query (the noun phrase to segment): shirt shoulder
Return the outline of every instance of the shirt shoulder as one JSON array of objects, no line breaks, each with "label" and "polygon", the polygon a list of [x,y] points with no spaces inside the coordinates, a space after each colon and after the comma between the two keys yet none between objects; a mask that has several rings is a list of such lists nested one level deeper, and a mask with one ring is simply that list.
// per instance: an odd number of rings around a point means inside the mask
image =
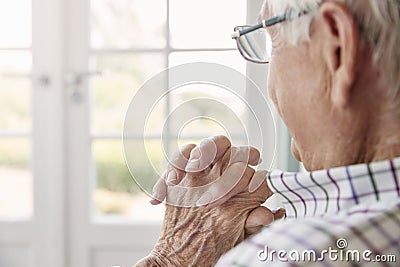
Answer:
[{"label": "shirt shoulder", "polygon": [[[221,258],[216,266],[327,266],[351,266],[351,262],[358,261],[363,266],[395,266],[400,260],[400,204],[393,205],[389,208],[383,203],[377,203],[376,205],[366,206],[338,214],[320,217],[296,219],[276,222],[264,229],[258,234],[244,241]],[[379,262],[383,257],[390,257],[391,262]]]}]

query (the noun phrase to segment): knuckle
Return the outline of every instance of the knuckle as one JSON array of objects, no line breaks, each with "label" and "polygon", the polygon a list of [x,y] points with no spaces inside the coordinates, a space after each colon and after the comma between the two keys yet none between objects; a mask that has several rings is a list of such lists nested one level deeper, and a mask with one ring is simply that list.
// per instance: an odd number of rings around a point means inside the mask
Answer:
[{"label": "knuckle", "polygon": [[210,137],[202,139],[200,143],[199,144],[200,146],[203,145],[214,142],[215,141],[211,138]]},{"label": "knuckle", "polygon": [[242,146],[238,147],[233,147],[233,149],[231,155],[231,161],[234,162],[248,162],[251,156],[251,148],[248,146]]},{"label": "knuckle", "polygon": [[178,157],[183,155],[185,158],[185,155],[188,155],[196,146],[195,144],[191,143],[187,144],[186,144],[180,147],[178,153],[177,151],[177,155]]},{"label": "knuckle", "polygon": [[229,138],[224,135],[215,135],[210,138],[214,141],[220,142],[224,142],[229,144],[231,143],[229,139]]},{"label": "knuckle", "polygon": [[171,160],[170,159],[166,159],[168,160],[167,170],[175,169],[178,170],[184,170],[186,164],[189,157],[190,153],[196,145],[192,144],[187,144],[185,145],[180,147],[178,151],[174,154]]}]

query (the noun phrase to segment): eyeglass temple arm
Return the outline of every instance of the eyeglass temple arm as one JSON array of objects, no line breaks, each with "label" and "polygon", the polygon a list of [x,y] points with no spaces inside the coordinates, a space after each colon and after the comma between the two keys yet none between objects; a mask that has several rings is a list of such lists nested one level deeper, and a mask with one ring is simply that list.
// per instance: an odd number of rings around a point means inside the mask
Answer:
[{"label": "eyeglass temple arm", "polygon": [[231,35],[232,39],[234,39],[238,38],[243,35],[261,28],[266,28],[274,25],[284,21],[287,19],[287,14],[283,14],[285,15],[278,16],[267,20],[263,20],[259,23],[255,25],[242,30],[237,30]]}]

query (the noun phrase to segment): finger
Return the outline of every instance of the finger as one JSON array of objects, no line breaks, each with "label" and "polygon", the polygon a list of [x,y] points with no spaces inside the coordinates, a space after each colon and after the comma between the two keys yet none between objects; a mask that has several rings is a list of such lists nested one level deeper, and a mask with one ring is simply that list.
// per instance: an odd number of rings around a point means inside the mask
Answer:
[{"label": "finger", "polygon": [[231,154],[231,158],[230,163],[243,162],[247,163],[250,165],[255,166],[259,164],[260,162],[260,154],[259,150],[254,147],[250,146],[241,146],[239,147],[232,147]]},{"label": "finger", "polygon": [[228,138],[222,135],[218,135],[203,140],[196,148],[191,151],[190,158],[185,169],[189,173],[193,174],[198,173],[202,171],[219,160],[231,146],[231,143]]},{"label": "finger", "polygon": [[[212,208],[221,205],[232,197],[238,194],[248,190],[248,186],[252,179],[259,180],[263,181],[257,190],[253,192],[255,196],[259,197],[261,204],[267,200],[273,193],[269,188],[265,179],[268,172],[264,170],[259,171],[255,172],[251,167],[247,167],[246,171],[239,182],[225,195],[221,197],[214,202],[211,202],[206,208]],[[219,190],[220,194],[222,194],[222,190]],[[214,190],[218,191],[218,187]],[[234,163],[237,164],[239,163]]]},{"label": "finger", "polygon": [[165,179],[165,173],[167,172],[164,172],[162,176],[161,176],[153,187],[152,198],[150,202],[153,205],[157,205],[161,203],[165,199],[167,191],[167,187]]},{"label": "finger", "polygon": [[175,185],[179,183],[185,175],[184,169],[185,167],[191,151],[195,146],[194,144],[188,144],[179,149],[179,151],[174,155],[173,160],[171,160],[167,167],[167,169],[161,176],[156,183],[153,188],[151,204],[156,205],[162,203],[166,196],[167,192],[167,185]]},{"label": "finger", "polygon": [[260,155],[259,151],[255,148],[250,146],[243,146],[239,147],[232,147],[228,149],[220,161],[217,162],[216,165],[219,165],[221,175],[229,165],[239,162],[247,163],[254,166],[259,164],[261,160],[260,159]]},{"label": "finger", "polygon": [[[254,175],[249,183],[249,191],[250,193],[260,197],[264,202],[270,197],[274,194],[272,191],[269,187],[267,182],[266,177],[269,173],[266,171],[260,171],[256,173],[259,175]],[[263,174],[258,174],[258,173],[262,173]]]},{"label": "finger", "polygon": [[286,215],[286,210],[284,208],[280,208],[274,211],[273,212],[274,216],[274,220],[278,220],[284,218]]},{"label": "finger", "polygon": [[267,208],[263,206],[259,206],[250,212],[250,213],[246,220],[245,227],[245,232],[247,235],[251,235],[256,233],[260,231],[262,227],[266,226],[270,224],[275,220],[273,212]]},{"label": "finger", "polygon": [[233,196],[241,192],[248,187],[248,184],[254,173],[255,172],[252,168],[248,167],[246,163],[239,162],[233,164],[229,166],[226,170],[214,183],[210,184],[210,187],[207,192],[202,195],[196,203],[197,206],[207,206],[208,208],[212,208],[220,205],[229,199]]},{"label": "finger", "polygon": [[197,146],[194,144],[187,144],[179,149],[179,151],[174,154],[173,158],[169,163],[167,167],[166,179],[167,185],[173,186],[174,185],[179,184],[180,182],[186,174],[185,170],[191,151]]},{"label": "finger", "polygon": [[261,175],[256,175],[252,177],[251,182],[250,180],[249,185],[248,189],[250,193],[252,193],[258,189],[263,183],[266,179],[267,174],[268,176],[268,171],[265,171],[261,173],[265,175],[264,176],[260,174]]},{"label": "finger", "polygon": [[250,165],[254,166],[260,163],[261,161],[260,157],[260,153],[256,148],[248,146],[243,146],[239,147],[231,147],[226,151],[224,155],[219,161],[215,163],[215,167],[218,167],[220,171],[220,176],[224,172],[229,165],[240,162],[246,163]]}]

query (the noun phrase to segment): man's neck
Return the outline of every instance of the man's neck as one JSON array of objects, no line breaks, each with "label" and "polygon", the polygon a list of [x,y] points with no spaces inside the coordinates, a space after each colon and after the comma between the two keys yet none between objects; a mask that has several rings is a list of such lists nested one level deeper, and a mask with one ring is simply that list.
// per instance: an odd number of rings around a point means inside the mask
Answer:
[{"label": "man's neck", "polygon": [[400,157],[400,123],[393,123],[391,124],[386,124],[386,127],[377,125],[375,125],[369,129],[371,131],[365,131],[364,137],[354,138],[350,141],[346,139],[346,143],[332,143],[332,146],[328,150],[330,152],[325,154],[325,158],[319,155],[311,160],[311,165],[305,166],[307,170],[312,171],[322,169],[327,169],[335,167],[386,160],[391,159],[396,157]]},{"label": "man's neck", "polygon": [[371,160],[369,161],[378,161],[385,160],[393,158],[398,157],[400,156],[400,136],[396,136],[398,137],[388,137],[382,140],[382,142],[377,146],[376,147],[375,153],[373,155]]},{"label": "man's neck", "polygon": [[363,150],[362,161],[366,162],[379,161],[390,159],[400,156],[400,125],[399,121],[394,121],[390,122],[387,122],[383,125],[379,127],[374,127],[375,134],[369,136],[373,137],[366,141],[365,146]]}]

